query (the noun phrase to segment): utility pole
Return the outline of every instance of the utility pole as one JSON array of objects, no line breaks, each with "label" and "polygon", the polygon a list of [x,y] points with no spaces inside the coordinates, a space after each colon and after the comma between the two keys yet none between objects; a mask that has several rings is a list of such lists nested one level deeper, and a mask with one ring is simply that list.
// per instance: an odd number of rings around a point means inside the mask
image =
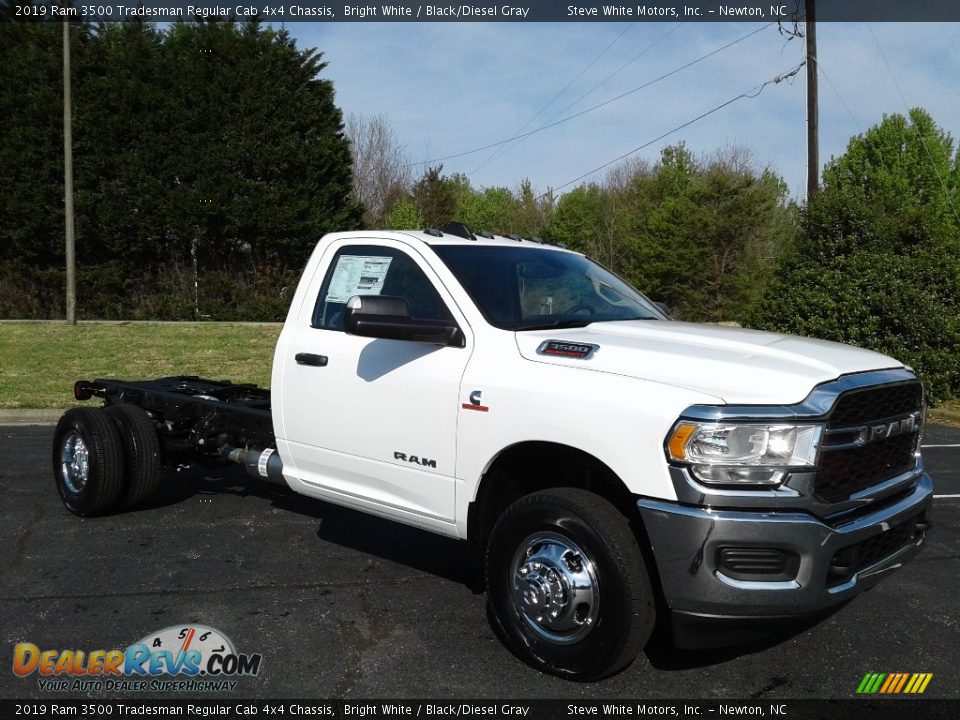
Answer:
[{"label": "utility pole", "polygon": [[63,84],[64,106],[63,113],[64,135],[65,205],[66,271],[66,323],[76,325],[76,279],[75,256],[75,237],[73,191],[72,123],[71,73],[70,56],[70,26],[69,21],[66,17],[63,22]]},{"label": "utility pole", "polygon": [[818,98],[815,0],[805,0],[806,32],[807,124],[808,177],[807,184],[807,199],[808,203],[817,193],[819,189],[819,155],[818,132]]}]

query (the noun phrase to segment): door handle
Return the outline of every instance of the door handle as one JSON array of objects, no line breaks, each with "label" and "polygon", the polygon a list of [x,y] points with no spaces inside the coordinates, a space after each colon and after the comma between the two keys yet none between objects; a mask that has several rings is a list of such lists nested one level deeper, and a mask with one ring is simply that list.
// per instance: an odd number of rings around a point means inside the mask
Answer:
[{"label": "door handle", "polygon": [[327,366],[328,360],[327,356],[310,353],[297,353],[295,356],[295,360],[297,364],[310,366],[323,367]]}]

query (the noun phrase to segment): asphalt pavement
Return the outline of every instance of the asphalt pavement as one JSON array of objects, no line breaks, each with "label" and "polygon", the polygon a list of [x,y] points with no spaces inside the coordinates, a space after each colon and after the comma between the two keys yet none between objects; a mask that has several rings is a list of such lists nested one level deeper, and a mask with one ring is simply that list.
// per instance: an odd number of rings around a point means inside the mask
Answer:
[{"label": "asphalt pavement", "polygon": [[[497,640],[487,622],[479,569],[457,542],[259,484],[234,470],[174,473],[164,476],[160,493],[149,509],[84,520],[63,509],[49,471],[52,427],[0,427],[0,608],[0,698],[51,697],[57,693],[41,692],[36,674],[20,679],[11,670],[14,645],[28,641],[43,649],[119,649],[170,626],[201,624],[223,631],[240,652],[262,654],[261,672],[216,697],[385,698],[717,699],[852,698],[866,672],[934,673],[924,697],[959,698],[960,654],[960,430],[933,426],[926,431],[924,458],[937,487],[932,532],[920,557],[838,612],[810,627],[749,644],[708,652],[680,652],[657,640],[624,672],[601,683],[577,684],[540,674],[515,659]],[[61,697],[155,697],[159,695],[92,691],[61,693]]]}]

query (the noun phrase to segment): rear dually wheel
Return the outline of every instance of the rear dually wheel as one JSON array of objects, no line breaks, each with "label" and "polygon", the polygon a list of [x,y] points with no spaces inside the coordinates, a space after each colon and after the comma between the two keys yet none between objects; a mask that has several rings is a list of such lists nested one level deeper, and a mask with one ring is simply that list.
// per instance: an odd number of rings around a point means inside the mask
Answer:
[{"label": "rear dually wheel", "polygon": [[57,489],[64,504],[72,512],[81,516],[104,515],[114,509],[121,497],[123,490],[124,451],[122,441],[116,426],[102,409],[76,408],[65,412],[56,427],[52,451],[53,474]]},{"label": "rear dually wheel", "polygon": [[145,503],[155,492],[159,483],[161,467],[161,448],[156,429],[146,412],[139,407],[128,404],[106,406],[105,411],[117,427],[123,444],[125,459],[123,504],[126,509],[132,509]]}]

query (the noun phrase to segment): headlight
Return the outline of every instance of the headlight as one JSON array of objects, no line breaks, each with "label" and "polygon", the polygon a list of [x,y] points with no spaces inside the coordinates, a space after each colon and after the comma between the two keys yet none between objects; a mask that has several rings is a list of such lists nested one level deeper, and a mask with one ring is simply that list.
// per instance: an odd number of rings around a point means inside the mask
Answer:
[{"label": "headlight", "polygon": [[705,483],[720,485],[758,485],[771,486],[780,484],[787,469],[815,466],[823,428],[819,425],[706,423],[681,421],[674,428],[667,441],[667,451],[671,460],[688,464],[695,476]]}]

